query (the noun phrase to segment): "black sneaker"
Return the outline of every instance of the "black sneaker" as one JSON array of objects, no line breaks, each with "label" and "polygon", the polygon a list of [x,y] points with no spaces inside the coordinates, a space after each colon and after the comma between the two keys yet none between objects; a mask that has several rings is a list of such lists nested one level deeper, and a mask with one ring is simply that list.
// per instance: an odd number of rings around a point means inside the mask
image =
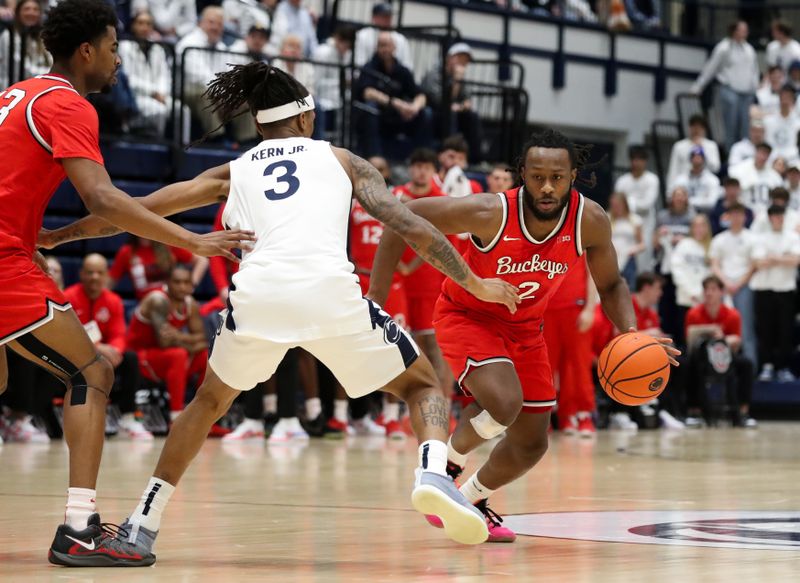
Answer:
[{"label": "black sneaker", "polygon": [[448,460],[446,468],[446,472],[455,482],[460,476],[464,472],[464,468]]},{"label": "black sneaker", "polygon": [[277,413],[265,413],[264,417],[265,433],[265,437],[268,438],[276,424],[278,423],[279,419]]},{"label": "black sneaker", "polygon": [[48,554],[48,559],[51,564],[75,567],[142,567],[152,565],[157,558],[151,553],[141,554],[135,546],[116,538],[125,531],[118,526],[108,523],[101,523],[98,513],[90,515],[86,529],[78,531],[65,524],[59,526]]},{"label": "black sneaker", "polygon": [[315,419],[309,420],[302,417],[300,419],[301,427],[312,437],[323,437],[327,433],[326,426],[327,420],[322,412]]}]

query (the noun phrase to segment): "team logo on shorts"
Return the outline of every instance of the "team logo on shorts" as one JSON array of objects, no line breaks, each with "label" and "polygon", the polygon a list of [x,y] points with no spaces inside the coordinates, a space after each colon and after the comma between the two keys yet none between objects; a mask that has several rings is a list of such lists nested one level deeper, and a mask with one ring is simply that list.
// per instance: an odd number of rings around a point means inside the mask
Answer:
[{"label": "team logo on shorts", "polygon": [[610,511],[606,512],[572,512],[513,515],[504,517],[504,525],[522,535],[607,542],[772,550],[800,550],[800,511]]},{"label": "team logo on shorts", "polygon": [[384,333],[384,341],[388,344],[397,344],[402,336],[402,329],[392,318],[387,316],[386,320],[382,325]]}]

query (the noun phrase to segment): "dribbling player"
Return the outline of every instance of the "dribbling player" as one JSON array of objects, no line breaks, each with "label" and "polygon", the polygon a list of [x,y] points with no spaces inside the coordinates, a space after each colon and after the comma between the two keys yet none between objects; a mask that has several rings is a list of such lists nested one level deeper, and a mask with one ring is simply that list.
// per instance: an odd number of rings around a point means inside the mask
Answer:
[{"label": "dribbling player", "polygon": [[64,433],[70,454],[69,487],[64,524],[58,527],[49,555],[50,562],[64,565],[95,566],[143,565],[148,561],[143,556],[122,546],[101,524],[96,509],[96,483],[104,437],[106,401],[114,379],[112,365],[99,354],[72,309],[52,280],[40,268],[43,258],[34,250],[48,200],[66,176],[70,179],[88,209],[113,224],[144,237],[187,248],[196,254],[233,256],[228,249],[240,246],[238,231],[199,237],[149,212],[111,184],[100,153],[97,114],[85,96],[114,84],[119,63],[116,34],[117,15],[105,0],[64,0],[50,11],[41,37],[54,62],[50,72],[0,90],[0,301],[0,392],[5,390],[8,376],[6,347],[46,369],[67,385],[64,413]]},{"label": "dribbling player", "polygon": [[[452,281],[446,280],[436,306],[434,321],[438,342],[462,389],[476,401],[467,406],[448,444],[448,471],[455,479],[463,470],[469,453],[485,441],[506,434],[493,450],[488,461],[460,487],[463,495],[485,513],[492,541],[513,541],[514,533],[500,524],[501,520],[486,504],[492,492],[527,473],[541,458],[547,449],[550,412],[556,397],[542,330],[542,315],[565,275],[585,253],[605,311],[620,330],[633,330],[636,322],[629,291],[620,276],[606,212],[595,202],[586,199],[572,187],[585,154],[560,133],[550,130],[534,135],[524,149],[520,173],[525,185],[505,192],[464,197],[421,199],[408,203],[409,208],[447,234],[470,233],[472,243],[465,255],[467,263],[480,277],[500,277],[520,290],[520,306],[514,314],[462,292]],[[386,295],[393,271],[405,245],[396,234],[386,229],[377,252],[368,296],[379,302]],[[660,338],[671,358],[678,352]],[[429,517],[429,522],[440,527],[437,517]]]},{"label": "dribbling player", "polygon": [[[270,377],[289,349],[300,346],[324,362],[353,398],[383,387],[407,402],[416,435],[421,442],[412,502],[417,511],[440,513],[448,536],[461,543],[475,544],[485,541],[489,534],[482,514],[465,500],[446,473],[448,415],[447,400],[430,364],[413,341],[377,304],[362,297],[359,282],[346,255],[348,218],[353,194],[368,212],[402,235],[416,252],[482,301],[503,303],[503,310],[515,311],[518,299],[514,287],[497,279],[477,279],[442,233],[409,211],[386,188],[384,180],[371,164],[347,151],[310,138],[314,126],[313,99],[306,88],[288,74],[258,61],[221,74],[210,84],[207,96],[223,120],[229,120],[246,104],[264,141],[235,161],[207,172],[211,184],[208,197],[194,197],[178,187],[143,199],[143,205],[164,214],[217,201],[213,177],[230,178],[230,187],[222,222],[229,228],[248,228],[258,236],[254,248],[244,252],[239,271],[233,276],[227,308],[214,343],[205,380],[195,398],[175,421],[155,471],[134,512],[122,527],[135,551],[156,560],[151,551],[163,511],[181,476],[201,447],[213,422],[226,412],[239,393]],[[79,231],[97,233],[96,220],[84,220]]]}]

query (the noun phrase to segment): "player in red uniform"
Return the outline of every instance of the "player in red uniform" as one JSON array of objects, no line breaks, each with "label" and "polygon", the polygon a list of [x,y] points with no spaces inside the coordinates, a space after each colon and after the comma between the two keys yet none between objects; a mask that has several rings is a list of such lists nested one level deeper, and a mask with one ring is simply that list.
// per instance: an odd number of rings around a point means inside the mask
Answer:
[{"label": "player in red uniform", "polygon": [[197,303],[191,295],[193,288],[190,271],[186,266],[178,265],[172,269],[164,289],[151,291],[138,306],[131,321],[128,333],[128,346],[138,354],[141,374],[147,379],[165,382],[170,396],[170,416],[173,420],[183,409],[188,380],[195,374],[200,375],[199,384],[204,376],[207,358],[207,343]]},{"label": "player in red uniform", "polygon": [[42,366],[67,384],[67,399],[64,409],[64,434],[70,450],[70,483],[64,525],[59,526],[48,556],[53,563],[82,566],[151,564],[154,558],[145,557],[104,533],[96,510],[95,489],[104,436],[106,400],[113,381],[113,368],[97,351],[66,299],[34,260],[37,238],[49,199],[65,177],[69,177],[88,209],[108,222],[147,238],[186,248],[200,255],[229,254],[228,248],[240,246],[241,233],[217,233],[201,237],[151,213],[114,187],[105,169],[99,147],[97,113],[84,96],[112,85],[119,65],[116,34],[117,14],[105,0],[64,0],[51,9],[41,37],[54,62],[51,73],[23,81],[0,92],[0,260],[0,391],[8,382],[5,346]]},{"label": "player in red uniform", "polygon": [[[604,308],[619,329],[634,329],[635,319],[629,292],[619,273],[607,215],[599,205],[585,198],[572,188],[586,154],[557,131],[548,130],[533,136],[524,149],[520,173],[525,186],[502,193],[418,200],[408,206],[446,233],[471,232],[473,244],[464,257],[470,267],[483,277],[498,277],[518,287],[521,301],[515,314],[505,308],[484,303],[462,292],[448,279],[436,306],[435,324],[440,345],[462,388],[477,400],[466,408],[448,446],[448,464],[452,476],[462,473],[468,453],[487,440],[506,434],[493,450],[487,462],[460,487],[465,496],[485,511],[492,541],[509,541],[516,537],[486,505],[486,499],[499,488],[526,473],[546,452],[550,409],[556,401],[542,329],[542,318],[548,302],[569,270],[580,260],[584,251]],[[394,232],[386,230],[376,258],[369,296],[379,301],[385,298],[392,272],[404,245]],[[662,339],[671,360],[678,353]]]}]

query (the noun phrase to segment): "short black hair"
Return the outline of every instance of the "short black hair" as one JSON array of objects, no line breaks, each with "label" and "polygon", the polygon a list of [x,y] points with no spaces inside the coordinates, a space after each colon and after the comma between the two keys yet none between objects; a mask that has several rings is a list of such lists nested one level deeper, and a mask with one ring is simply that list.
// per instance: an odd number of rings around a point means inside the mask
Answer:
[{"label": "short black hair", "polygon": [[788,203],[791,197],[790,193],[786,188],[782,187],[775,187],[769,191],[768,197],[769,195],[770,200],[774,200],[779,199],[784,201]]},{"label": "short black hair", "polygon": [[469,154],[469,145],[463,135],[459,134],[455,134],[450,136],[443,141],[439,151],[442,152],[449,150],[453,150],[460,153]]},{"label": "short black hair", "polygon": [[427,164],[427,163],[431,164],[438,169],[438,157],[435,151],[428,148],[418,148],[412,152],[409,158],[409,165],[412,165],[420,163]]},{"label": "short black hair", "polygon": [[646,271],[641,273],[636,277],[635,284],[635,290],[637,293],[641,291],[646,287],[659,283],[663,285],[664,279],[662,276],[653,272]]},{"label": "short black hair", "polygon": [[784,20],[778,19],[772,22],[773,27],[784,35],[788,37],[793,37],[793,29],[790,23]]},{"label": "short black hair", "polygon": [[794,87],[791,83],[786,83],[779,89],[779,94],[782,93],[787,92],[785,93],[790,93],[794,96],[796,96],[796,91]]},{"label": "short black hair", "polygon": [[723,187],[732,186],[740,187],[741,186],[740,181],[736,178],[728,176],[722,180],[722,185]]},{"label": "short black hair", "polygon": [[787,209],[783,206],[775,204],[773,204],[768,207],[767,212],[768,216],[785,215]]},{"label": "short black hair", "polygon": [[772,153],[772,146],[765,142],[761,142],[763,143],[756,144],[755,148],[757,149],[755,150],[764,150],[768,153]]},{"label": "short black hair", "polygon": [[783,72],[783,68],[778,65],[771,65],[773,66],[769,66],[767,71],[769,75],[770,74],[774,72],[779,71]]},{"label": "short black hair", "polygon": [[47,51],[56,59],[69,59],[81,44],[88,42],[93,43],[105,34],[109,26],[116,28],[118,19],[115,9],[105,0],[63,0],[50,10],[42,31],[42,40]]},{"label": "short black hair", "polygon": [[720,290],[724,290],[724,285],[721,279],[714,275],[710,275],[702,280],[702,286],[705,291],[708,285],[713,284],[717,286]]},{"label": "short black hair", "polygon": [[[605,161],[606,157],[589,165],[588,161],[593,145],[577,145],[558,130],[548,129],[533,134],[525,144],[518,162],[518,169],[523,167],[528,153],[531,148],[563,149],[567,151],[571,164],[571,168],[581,172],[585,170],[591,170]],[[597,179],[595,173],[591,172],[588,178],[579,178],[575,180],[591,188],[596,187]]]},{"label": "short black hair", "polygon": [[728,211],[726,212],[740,212],[744,214],[746,214],[747,210],[746,206],[739,202],[734,202],[728,207]]},{"label": "short black hair", "polygon": [[170,280],[175,272],[180,270],[187,271],[191,275],[192,271],[192,267],[188,264],[179,262],[174,264],[169,271],[169,278]]},{"label": "short black hair", "polygon": [[707,120],[705,116],[701,114],[693,114],[689,119],[688,124],[690,127],[694,125],[702,125],[707,132],[708,130],[708,124]]},{"label": "short black hair", "polygon": [[342,40],[348,43],[352,46],[355,43],[356,31],[355,27],[348,25],[339,25],[333,33],[333,36]]},{"label": "short black hair", "polygon": [[643,145],[639,144],[629,146],[628,153],[629,159],[638,159],[649,160],[649,153],[647,148]]}]

